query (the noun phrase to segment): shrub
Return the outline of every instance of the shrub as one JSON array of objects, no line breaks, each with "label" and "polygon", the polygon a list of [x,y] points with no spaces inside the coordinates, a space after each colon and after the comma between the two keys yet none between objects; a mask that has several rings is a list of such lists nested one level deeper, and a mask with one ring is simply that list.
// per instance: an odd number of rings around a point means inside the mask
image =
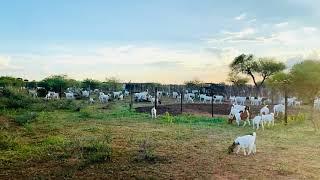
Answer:
[{"label": "shrub", "polygon": [[166,112],[163,117],[163,120],[168,123],[173,123],[174,118],[167,112]]},{"label": "shrub", "polygon": [[37,116],[37,113],[33,112],[29,112],[21,115],[17,115],[19,116],[15,117],[15,122],[19,124],[19,125],[23,125],[27,123],[29,123],[35,120]]},{"label": "shrub", "polygon": [[38,100],[31,97],[25,92],[15,88],[4,88],[0,90],[0,107],[3,108],[15,109],[28,107],[29,106],[34,103],[38,102]]},{"label": "shrub", "polygon": [[144,139],[139,143],[139,147],[138,156],[136,160],[141,161],[141,160],[150,161],[155,161],[156,159],[156,157],[154,153],[154,147],[150,141],[146,139]]},{"label": "shrub", "polygon": [[9,136],[5,134],[0,133],[0,150],[13,150],[18,144],[16,142],[14,137],[10,136]]},{"label": "shrub", "polygon": [[111,144],[112,140],[111,135],[107,134],[102,140],[96,138],[86,139],[79,142],[78,145],[77,145],[81,152],[81,157],[87,165],[88,164],[97,163],[109,160],[111,160],[112,154],[112,149]]}]

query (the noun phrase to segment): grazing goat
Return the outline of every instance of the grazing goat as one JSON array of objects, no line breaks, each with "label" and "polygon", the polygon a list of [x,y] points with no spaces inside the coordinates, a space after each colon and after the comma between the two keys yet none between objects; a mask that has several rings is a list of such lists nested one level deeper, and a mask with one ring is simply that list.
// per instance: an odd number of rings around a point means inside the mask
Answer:
[{"label": "grazing goat", "polygon": [[262,116],[255,116],[252,120],[253,128],[254,130],[256,126],[257,131],[259,128],[261,124],[261,126],[264,131],[264,126],[262,118]]},{"label": "grazing goat", "polygon": [[231,104],[237,103],[235,102],[236,98],[235,96],[231,96],[229,97],[230,103]]},{"label": "grazing goat", "polygon": [[243,128],[247,122],[250,126],[250,119],[249,121],[250,116],[249,107],[247,106],[243,107],[245,108],[238,106],[240,105],[236,105],[234,106],[233,106],[229,115],[228,123],[229,121],[230,125],[233,121],[235,119],[238,126],[240,125],[241,120],[245,122],[244,123]]},{"label": "grazing goat", "polygon": [[157,117],[156,111],[157,112],[155,107],[154,106],[151,110],[151,115],[152,119]]},{"label": "grazing goat", "polygon": [[314,107],[316,110],[320,110],[320,98],[316,98],[314,101]]},{"label": "grazing goat", "polygon": [[113,98],[115,99],[119,97],[122,92],[120,91],[116,92],[113,92]]},{"label": "grazing goat", "polygon": [[93,104],[95,102],[93,98],[90,98],[89,100],[89,104]]},{"label": "grazing goat", "polygon": [[103,103],[107,103],[109,99],[109,95],[106,95],[102,92],[100,92],[99,99],[100,102]]},{"label": "grazing goat", "polygon": [[48,99],[59,99],[59,93],[57,93],[49,91],[45,98]]},{"label": "grazing goat", "polygon": [[82,96],[88,98],[90,96],[90,92],[85,90],[86,91],[82,91]]},{"label": "grazing goat", "polygon": [[265,105],[262,109],[261,107],[260,114],[261,115],[262,115],[265,114],[263,115],[269,114],[270,110],[269,111],[268,105]]},{"label": "grazing goat", "polygon": [[[256,134],[257,133],[253,132],[252,135],[248,135],[242,136],[236,138],[231,146],[229,146],[228,151],[228,152],[230,155],[233,151],[234,153],[234,148],[237,147],[236,154],[238,154],[241,148],[242,150],[243,148],[244,155],[250,155],[251,153],[255,154],[256,152]],[[248,153],[247,154],[246,149],[248,149]]]},{"label": "grazing goat", "polygon": [[33,90],[29,89],[29,91],[28,91],[30,95],[34,98],[38,97],[37,92],[37,90]]},{"label": "grazing goat", "polygon": [[172,97],[176,99],[179,95],[178,92],[173,92],[172,95]]},{"label": "grazing goat", "polygon": [[236,104],[245,105],[246,99],[246,97],[241,97],[237,96],[236,98],[235,96],[235,102]]},{"label": "grazing goat", "polygon": [[118,98],[118,100],[123,100],[124,99],[124,95],[122,94],[120,94]]},{"label": "grazing goat", "polygon": [[277,104],[279,105],[275,105],[273,108],[273,111],[275,112],[273,112],[275,116],[278,116],[280,112],[281,113],[284,114],[285,112],[285,106],[282,104]]},{"label": "grazing goat", "polygon": [[65,93],[66,99],[67,99],[71,100],[75,98],[73,93],[71,92],[67,93]]},{"label": "grazing goat", "polygon": [[214,98],[214,102],[212,102],[216,104],[217,100],[219,103],[220,104],[222,104],[224,97],[220,95],[215,95]]},{"label": "grazing goat", "polygon": [[269,127],[271,123],[273,127],[274,125],[274,113],[272,113],[265,115],[261,115],[262,119],[263,124],[264,123],[268,123],[268,127]]}]

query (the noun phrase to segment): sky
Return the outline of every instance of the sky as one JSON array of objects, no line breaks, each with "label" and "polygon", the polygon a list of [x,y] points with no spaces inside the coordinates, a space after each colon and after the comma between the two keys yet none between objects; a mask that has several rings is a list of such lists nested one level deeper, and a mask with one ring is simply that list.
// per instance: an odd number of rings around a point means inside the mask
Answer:
[{"label": "sky", "polygon": [[320,59],[320,0],[270,0],[266,1],[246,0],[238,1],[226,0],[222,1],[210,0],[114,0],[31,0],[25,1],[17,0],[1,1],[0,10],[0,76],[10,76],[21,77],[31,80],[39,80],[54,74],[65,74],[72,78],[80,80],[87,78],[103,80],[107,77],[115,77],[123,81],[141,82],[182,83],[186,81],[196,79],[207,82],[224,82],[229,71],[228,66],[235,57],[243,53],[251,53],[258,57],[272,57],[284,62],[290,67],[294,64],[305,59]]}]

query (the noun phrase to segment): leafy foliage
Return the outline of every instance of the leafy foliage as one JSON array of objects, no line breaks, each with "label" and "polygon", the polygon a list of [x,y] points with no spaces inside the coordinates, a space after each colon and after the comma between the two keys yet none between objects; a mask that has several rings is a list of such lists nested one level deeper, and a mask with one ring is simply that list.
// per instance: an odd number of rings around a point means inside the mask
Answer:
[{"label": "leafy foliage", "polygon": [[8,86],[15,87],[22,87],[26,84],[25,83],[22,78],[17,78],[5,76],[1,76],[3,77],[0,77],[0,87],[10,87]]},{"label": "leafy foliage", "polygon": [[320,62],[318,61],[307,60],[299,64],[294,65],[291,71],[293,84],[295,85],[295,89],[297,93],[300,97],[305,97],[309,102],[309,103],[313,101],[315,97],[319,95],[320,91]]},{"label": "leafy foliage", "polygon": [[[251,77],[256,87],[257,88],[261,87],[266,79],[267,79],[272,75],[285,69],[285,65],[281,62],[277,62],[276,60],[269,58],[263,58],[257,59],[251,54],[248,55],[242,54],[238,56],[237,56],[230,65],[230,67],[233,73],[237,74],[241,73],[247,75]],[[260,83],[257,82],[257,74],[259,75],[261,79],[262,79]]]}]

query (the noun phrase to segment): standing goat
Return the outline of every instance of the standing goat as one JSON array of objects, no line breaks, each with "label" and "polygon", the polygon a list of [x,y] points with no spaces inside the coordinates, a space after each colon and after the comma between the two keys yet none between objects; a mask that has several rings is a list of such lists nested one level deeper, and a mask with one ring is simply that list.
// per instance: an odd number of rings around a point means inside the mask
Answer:
[{"label": "standing goat", "polygon": [[151,115],[152,119],[157,117],[157,113],[155,112],[157,112],[155,107],[154,106],[151,110]]}]

